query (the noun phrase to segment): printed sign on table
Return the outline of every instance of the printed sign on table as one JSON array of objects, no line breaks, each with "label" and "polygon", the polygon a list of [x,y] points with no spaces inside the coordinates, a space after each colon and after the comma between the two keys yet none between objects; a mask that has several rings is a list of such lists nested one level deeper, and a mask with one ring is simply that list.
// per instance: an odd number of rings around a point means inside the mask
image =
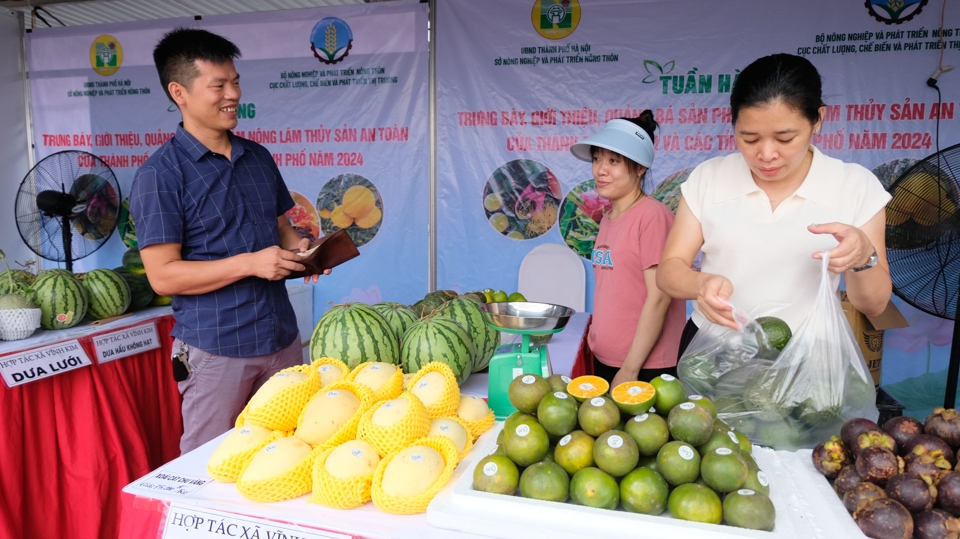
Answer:
[{"label": "printed sign on table", "polygon": [[0,358],[0,373],[9,388],[56,375],[93,364],[78,340],[74,339],[6,356]]},{"label": "printed sign on table", "polygon": [[97,335],[93,339],[97,362],[101,364],[147,351],[159,348],[160,344],[155,324],[152,322],[109,333]]},{"label": "printed sign on table", "polygon": [[171,504],[167,514],[162,537],[166,539],[220,539],[227,537],[306,539],[351,539],[352,535],[275,522],[270,520],[209,509],[185,506],[178,504]]}]

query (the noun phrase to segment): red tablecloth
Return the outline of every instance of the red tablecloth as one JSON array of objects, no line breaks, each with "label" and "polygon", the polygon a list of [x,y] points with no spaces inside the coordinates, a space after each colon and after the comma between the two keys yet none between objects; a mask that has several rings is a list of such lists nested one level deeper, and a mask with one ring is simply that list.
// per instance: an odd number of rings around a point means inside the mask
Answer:
[{"label": "red tablecloth", "polygon": [[586,326],[571,372],[570,377],[575,378],[579,376],[594,374],[593,355],[588,344],[588,337],[592,320],[592,316]]},{"label": "red tablecloth", "polygon": [[[170,332],[174,323],[172,314],[154,318],[161,341],[160,348],[100,365],[94,365],[11,388],[0,385],[0,406],[3,434],[0,438],[0,538],[35,538],[110,539],[118,537],[122,488],[135,479],[179,456],[179,439],[182,433],[179,392],[172,378]],[[96,358],[92,335],[78,339],[89,356]]]}]

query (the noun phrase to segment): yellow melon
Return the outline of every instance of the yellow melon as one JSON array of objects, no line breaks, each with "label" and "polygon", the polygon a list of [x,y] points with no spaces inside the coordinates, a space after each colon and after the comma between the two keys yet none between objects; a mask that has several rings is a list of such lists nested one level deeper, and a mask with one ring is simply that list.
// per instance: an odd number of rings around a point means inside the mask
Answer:
[{"label": "yellow melon", "polygon": [[468,437],[469,435],[464,427],[457,420],[450,418],[439,418],[432,421],[430,430],[427,436],[439,435],[449,438],[456,444],[458,453],[462,453],[467,444]]},{"label": "yellow melon", "polygon": [[408,390],[411,382],[416,376],[416,373],[404,373],[403,378],[403,389],[404,391]]},{"label": "yellow melon", "polygon": [[399,422],[405,416],[410,404],[408,400],[403,398],[398,398],[385,402],[376,409],[371,418],[371,424],[381,427],[389,427]]},{"label": "yellow melon", "polygon": [[444,469],[445,463],[442,455],[433,448],[421,445],[417,445],[401,450],[386,466],[383,473],[382,488],[385,493],[391,496],[402,497],[411,497],[426,491],[437,481]]},{"label": "yellow melon", "polygon": [[349,367],[339,359],[326,357],[313,359],[312,364],[316,369],[321,379],[321,387],[325,387],[329,385],[337,382],[345,378],[349,373]]},{"label": "yellow melon", "polygon": [[311,446],[296,436],[289,436],[275,441],[267,445],[256,453],[237,481],[250,482],[264,480],[279,476],[293,469],[305,458],[311,454]]},{"label": "yellow melon", "polygon": [[331,219],[334,225],[342,229],[347,228],[353,224],[354,218],[344,212],[344,206],[336,206],[331,213]]},{"label": "yellow melon", "polygon": [[357,395],[345,389],[334,389],[326,391],[321,390],[308,402],[303,412],[295,434],[311,445],[319,445],[325,443],[339,430],[350,421],[360,408],[361,402]]},{"label": "yellow melon", "polygon": [[483,419],[489,414],[490,410],[485,400],[475,395],[463,395],[460,402],[460,405],[457,411],[457,416],[469,421],[478,421]]},{"label": "yellow melon", "polygon": [[365,441],[359,440],[350,440],[336,447],[327,457],[324,466],[327,472],[334,477],[344,479],[361,476],[372,475],[381,459],[374,447]]},{"label": "yellow melon", "polygon": [[379,223],[382,217],[382,213],[380,209],[375,206],[363,217],[355,219],[355,222],[357,226],[362,229],[367,229],[372,227]]},{"label": "yellow melon", "polygon": [[352,378],[354,382],[365,385],[376,392],[385,384],[389,381],[391,377],[398,369],[396,365],[382,362],[371,362],[362,364],[358,368],[358,370]]},{"label": "yellow melon", "polygon": [[419,397],[425,406],[429,407],[436,403],[442,396],[446,387],[447,381],[441,372],[429,372],[423,376],[408,390]]},{"label": "yellow melon", "polygon": [[231,457],[240,453],[256,448],[262,443],[274,432],[264,427],[256,425],[250,425],[234,429],[221,443],[214,451],[208,460],[208,467],[213,466],[217,466]]},{"label": "yellow melon", "polygon": [[342,206],[344,213],[355,219],[360,219],[366,216],[375,207],[376,201],[376,197],[370,189],[361,185],[354,185],[347,189],[342,198]]},{"label": "yellow melon", "polygon": [[247,405],[247,409],[255,409],[268,403],[272,397],[285,388],[307,379],[307,375],[299,372],[292,371],[288,372],[280,372],[274,375],[263,384],[251,398]]}]

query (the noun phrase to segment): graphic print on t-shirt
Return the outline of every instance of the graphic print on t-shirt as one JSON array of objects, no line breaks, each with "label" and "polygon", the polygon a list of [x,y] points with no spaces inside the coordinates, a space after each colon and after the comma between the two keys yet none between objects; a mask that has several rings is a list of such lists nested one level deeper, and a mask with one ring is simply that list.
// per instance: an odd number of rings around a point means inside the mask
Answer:
[{"label": "graphic print on t-shirt", "polygon": [[612,270],[614,266],[612,259],[612,251],[608,245],[600,245],[594,247],[591,258],[594,267],[604,270]]}]

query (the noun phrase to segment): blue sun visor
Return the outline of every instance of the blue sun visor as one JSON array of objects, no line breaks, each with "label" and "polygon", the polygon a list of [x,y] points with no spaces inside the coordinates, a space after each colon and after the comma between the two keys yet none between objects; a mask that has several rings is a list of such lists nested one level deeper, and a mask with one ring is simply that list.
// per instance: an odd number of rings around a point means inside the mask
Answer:
[{"label": "blue sun visor", "polygon": [[621,119],[615,119],[606,123],[602,131],[572,145],[570,149],[574,156],[583,161],[592,162],[591,147],[600,147],[617,153],[649,169],[654,161],[654,147],[650,136],[640,127],[629,121]]}]

